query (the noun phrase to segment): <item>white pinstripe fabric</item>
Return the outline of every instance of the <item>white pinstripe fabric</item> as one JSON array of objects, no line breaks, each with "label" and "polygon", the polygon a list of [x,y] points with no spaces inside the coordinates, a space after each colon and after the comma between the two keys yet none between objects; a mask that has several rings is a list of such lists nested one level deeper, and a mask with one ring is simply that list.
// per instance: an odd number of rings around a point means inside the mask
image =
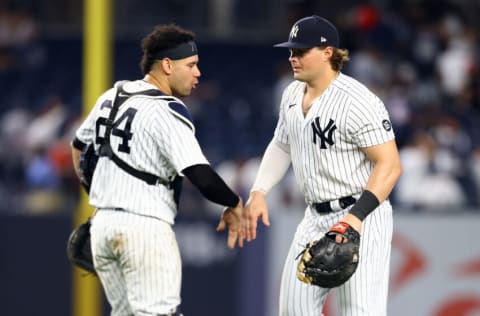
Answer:
[{"label": "white pinstripe fabric", "polygon": [[[394,139],[394,132],[389,125],[389,116],[382,101],[362,84],[347,75],[340,74],[313,103],[305,118],[302,111],[302,105],[305,88],[305,83],[294,81],[285,90],[281,102],[279,118],[275,132],[276,141],[290,145],[293,171],[308,204],[336,200],[345,196],[360,194],[364,190],[373,166],[360,148],[381,144]],[[350,281],[337,289],[339,308],[343,316],[385,316],[388,287],[388,279],[392,229],[392,210],[388,199],[363,221],[363,233],[361,238],[360,263],[356,272]],[[295,259],[307,243],[321,237],[332,225],[341,220],[347,210],[321,215],[307,207],[304,218],[298,227],[284,266],[279,305],[280,316],[318,316],[322,310],[328,290],[302,283],[296,277],[297,261]],[[333,130],[331,141],[328,139],[329,123]],[[314,128],[323,131],[323,138],[314,132]]]},{"label": "white pinstripe fabric", "polygon": [[[131,148],[129,153],[118,151],[118,146],[124,140],[112,134],[110,139],[112,147],[118,157],[136,169],[154,174],[164,179],[171,179],[175,174],[192,165],[208,163],[192,130],[184,123],[169,112],[167,102],[159,98],[144,96],[133,96],[121,106],[117,115],[117,120],[128,108],[137,110],[131,126],[132,137],[128,144]],[[162,185],[150,185],[128,174],[116,166],[113,161],[102,157],[99,161],[92,182],[90,194],[90,204],[98,208],[118,207],[138,213],[160,218],[173,224],[176,213],[176,207],[173,197],[173,192]],[[84,143],[92,143],[96,137],[95,130],[96,122],[99,116],[108,117],[110,108],[100,108],[104,101],[113,97],[113,90],[108,90],[97,102],[93,110],[77,131],[76,137]],[[130,91],[140,91],[155,88],[149,83],[139,80],[125,84],[124,88]]]},{"label": "white pinstripe fabric", "polygon": [[[301,190],[305,195],[307,203],[328,201],[352,194],[362,192],[370,174],[372,166],[358,147],[366,147],[386,142],[394,138],[393,129],[386,131],[382,124],[383,120],[388,120],[389,116],[381,100],[368,90],[361,83],[346,75],[340,74],[314,103],[304,119],[302,111],[302,103],[305,84],[301,82],[295,81],[287,87],[283,95],[280,111],[279,119],[275,133],[276,140],[282,143],[290,145],[293,169]],[[333,135],[335,144],[324,149],[313,142],[314,133],[311,126],[315,118],[319,118],[320,126],[325,128],[330,120],[334,121],[336,129]]]},{"label": "white pinstripe fabric", "polygon": [[175,235],[170,225],[164,221],[121,211],[103,209],[97,212],[93,219],[91,228],[92,248],[95,267],[104,288],[107,297],[112,307],[112,316],[148,315],[166,314],[173,311],[180,303],[181,269],[181,259]]}]

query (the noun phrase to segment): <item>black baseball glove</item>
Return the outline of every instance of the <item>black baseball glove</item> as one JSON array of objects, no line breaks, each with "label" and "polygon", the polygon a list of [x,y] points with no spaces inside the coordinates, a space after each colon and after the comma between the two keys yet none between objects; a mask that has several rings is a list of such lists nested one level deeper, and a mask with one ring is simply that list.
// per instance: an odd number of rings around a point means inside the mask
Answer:
[{"label": "black baseball glove", "polygon": [[90,218],[87,221],[81,224],[76,228],[72,232],[68,240],[67,245],[67,256],[71,263],[91,273],[96,274],[93,262],[90,239]]},{"label": "black baseball glove", "polygon": [[[355,273],[359,260],[359,255],[360,237],[359,233],[347,224],[343,222],[339,222],[332,227],[321,239],[309,243],[303,251],[299,254],[300,260],[297,267],[297,277],[302,281],[306,283],[316,285],[325,288],[333,288],[344,284]],[[342,243],[335,241],[338,235],[342,235]]]}]

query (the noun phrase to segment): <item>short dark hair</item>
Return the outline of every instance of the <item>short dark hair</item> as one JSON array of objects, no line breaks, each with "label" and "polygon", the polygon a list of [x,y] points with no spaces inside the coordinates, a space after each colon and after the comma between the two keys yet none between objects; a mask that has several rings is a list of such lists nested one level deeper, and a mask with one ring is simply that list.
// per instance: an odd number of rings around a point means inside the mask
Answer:
[{"label": "short dark hair", "polygon": [[174,24],[169,24],[167,25],[159,25],[155,27],[153,31],[142,39],[141,45],[143,52],[143,56],[140,63],[140,67],[143,74],[145,75],[149,73],[156,59],[153,55],[162,50],[172,48],[180,44],[194,40],[195,34],[191,31],[182,28]]}]

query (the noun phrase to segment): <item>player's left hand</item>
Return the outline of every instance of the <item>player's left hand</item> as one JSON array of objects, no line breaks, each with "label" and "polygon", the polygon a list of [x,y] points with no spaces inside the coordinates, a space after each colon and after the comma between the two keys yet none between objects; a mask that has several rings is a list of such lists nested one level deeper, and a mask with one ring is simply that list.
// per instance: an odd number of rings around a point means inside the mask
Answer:
[{"label": "player's left hand", "polygon": [[[361,235],[362,229],[362,221],[354,215],[349,213],[347,213],[340,222],[342,222],[346,223],[351,227],[357,232]],[[343,243],[346,241],[342,239],[342,235],[337,235],[336,238],[336,242],[339,243]],[[337,224],[333,225],[334,226]]]},{"label": "player's left hand", "polygon": [[242,220],[243,203],[241,197],[236,207],[229,207],[225,209],[221,216],[221,218],[216,230],[219,231],[223,231],[228,225],[228,237],[227,242],[228,248],[234,249],[238,241],[238,247],[243,248],[243,242],[245,239],[245,233],[243,229]]},{"label": "player's left hand", "polygon": [[[355,272],[358,266],[359,260],[360,234],[348,224],[344,222],[337,222],[325,235],[319,239],[308,243],[299,255],[300,259],[297,266],[297,276],[299,280],[308,284],[313,284],[325,288],[333,288],[344,284]],[[342,242],[337,241],[340,235]]]}]

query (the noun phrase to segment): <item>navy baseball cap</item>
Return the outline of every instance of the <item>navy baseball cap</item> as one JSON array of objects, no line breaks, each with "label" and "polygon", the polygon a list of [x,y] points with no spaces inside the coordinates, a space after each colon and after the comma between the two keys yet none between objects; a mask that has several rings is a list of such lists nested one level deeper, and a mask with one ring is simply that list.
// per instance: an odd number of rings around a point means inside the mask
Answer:
[{"label": "navy baseball cap", "polygon": [[339,47],[339,35],[337,29],[331,22],[326,19],[316,15],[312,15],[298,20],[293,26],[289,35],[288,41],[273,46],[275,47],[298,48],[310,48],[320,46],[328,46]]}]

